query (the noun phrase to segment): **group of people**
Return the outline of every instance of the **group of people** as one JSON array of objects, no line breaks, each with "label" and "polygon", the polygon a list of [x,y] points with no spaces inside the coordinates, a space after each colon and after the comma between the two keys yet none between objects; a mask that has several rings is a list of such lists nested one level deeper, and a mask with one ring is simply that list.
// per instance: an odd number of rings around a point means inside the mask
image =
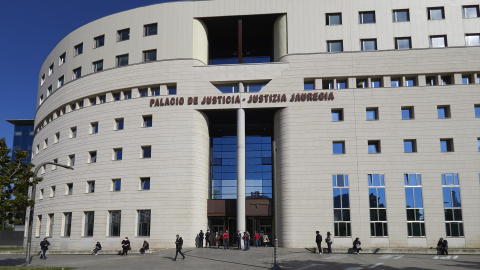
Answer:
[{"label": "group of people", "polygon": [[[195,240],[197,248],[210,247],[212,246],[212,242],[218,249],[222,244],[224,249],[229,249],[229,234],[228,230],[217,232],[215,232],[215,235],[212,235],[208,229],[206,233],[203,233],[203,230],[200,230]],[[270,241],[267,234],[265,234],[262,230],[261,233],[255,232],[252,238],[251,234],[247,231],[243,232],[243,236],[240,230],[236,235],[235,239],[237,243],[237,249],[241,251],[241,243],[243,240],[244,246],[244,251],[250,249],[250,244],[254,238],[255,242],[255,246],[258,247],[262,245],[266,247]],[[205,245],[203,244],[205,239]]]},{"label": "group of people", "polygon": [[437,249],[441,255],[448,255],[448,241],[446,239],[442,238],[441,237],[437,243]]},{"label": "group of people", "polygon": [[[322,250],[321,245],[323,238],[319,231],[316,231],[316,235],[315,242],[316,242],[319,253],[320,254],[322,254]],[[332,249],[331,247],[333,242],[331,238],[331,233],[329,232],[327,232],[327,236],[325,239],[325,241],[327,245],[327,250],[328,254],[330,254],[332,253]]]}]

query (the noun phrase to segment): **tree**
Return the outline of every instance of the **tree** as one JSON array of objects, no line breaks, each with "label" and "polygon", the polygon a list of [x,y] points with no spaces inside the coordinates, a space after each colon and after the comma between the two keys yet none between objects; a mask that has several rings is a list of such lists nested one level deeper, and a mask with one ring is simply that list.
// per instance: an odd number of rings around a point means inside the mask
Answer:
[{"label": "tree", "polygon": [[[12,159],[11,154],[12,150],[8,149],[4,138],[0,138],[0,220],[0,224],[4,224],[6,222],[10,224],[18,224],[22,223],[22,217],[19,217],[19,214],[26,210],[26,207],[34,205],[34,201],[29,199],[28,192],[29,188],[34,184],[34,182],[29,180],[34,176],[32,169],[35,165],[31,164],[26,164],[21,161],[28,156],[28,152],[20,149],[15,152],[15,158]],[[35,185],[36,184],[43,179],[39,178],[35,180]]]}]

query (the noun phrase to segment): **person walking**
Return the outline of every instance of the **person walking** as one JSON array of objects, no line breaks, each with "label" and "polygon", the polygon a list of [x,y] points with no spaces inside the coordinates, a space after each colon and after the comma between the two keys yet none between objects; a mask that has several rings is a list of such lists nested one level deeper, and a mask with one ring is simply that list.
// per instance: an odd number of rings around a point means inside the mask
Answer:
[{"label": "person walking", "polygon": [[221,230],[220,233],[216,232],[215,239],[217,247],[217,249],[218,249],[221,243],[221,236],[222,238],[221,234]]},{"label": "person walking", "polygon": [[176,261],[178,253],[180,253],[181,254],[183,258],[181,259],[185,259],[185,257],[181,250],[182,250],[183,242],[182,236],[181,238],[178,233],[176,236],[176,242],[175,240],[176,248],[176,252],[175,256],[174,261]]},{"label": "person walking", "polygon": [[265,234],[264,233],[263,238],[264,247],[267,247],[269,240],[268,236],[269,235]]},{"label": "person walking", "polygon": [[357,237],[353,243],[353,248],[356,249],[357,253],[357,255],[359,255],[359,251],[362,250],[361,246],[361,242],[358,237]]},{"label": "person walking", "polygon": [[321,243],[323,239],[322,240],[322,235],[318,232],[320,231],[316,231],[316,240],[315,240],[317,245],[318,251],[319,249],[319,254],[322,254]]},{"label": "person walking", "polygon": [[146,241],[144,241],[144,242],[141,249],[140,248],[140,253],[144,255],[145,255],[146,251],[149,250],[149,243]]},{"label": "person walking", "polygon": [[229,237],[228,230],[225,230],[225,233],[223,233],[224,249],[229,249]]},{"label": "person walking", "polygon": [[208,229],[207,232],[205,234],[205,238],[206,242],[205,243],[205,247],[211,247],[210,236],[210,232]]},{"label": "person walking", "polygon": [[254,235],[256,247],[260,246],[259,245],[259,242],[260,236],[256,230]]},{"label": "person walking", "polygon": [[98,255],[98,251],[102,249],[100,242],[97,241],[96,246],[95,244],[94,248],[92,252],[92,255]]},{"label": "person walking", "polygon": [[241,242],[242,236],[240,231],[237,231],[236,239],[237,243],[237,249],[240,250],[241,250]]},{"label": "person walking", "polygon": [[327,232],[327,238],[325,240],[327,244],[328,248],[328,254],[331,254],[332,252],[332,250],[331,246],[333,242],[332,243],[331,234],[330,232]]},{"label": "person walking", "polygon": [[41,243],[40,244],[41,249],[42,253],[40,257],[40,259],[42,259],[46,260],[47,256],[46,258],[46,252],[48,249],[48,247],[50,244],[46,237],[45,237]]},{"label": "person walking", "polygon": [[123,248],[122,256],[124,256],[128,255],[128,250],[130,250],[130,242],[128,238],[129,237],[124,237],[126,238],[122,241],[121,245],[122,243],[122,250]]}]

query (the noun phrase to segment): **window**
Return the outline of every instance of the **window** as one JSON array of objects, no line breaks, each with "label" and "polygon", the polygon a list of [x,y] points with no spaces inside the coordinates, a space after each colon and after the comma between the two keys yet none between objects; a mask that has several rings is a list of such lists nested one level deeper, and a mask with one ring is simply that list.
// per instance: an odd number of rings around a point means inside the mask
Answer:
[{"label": "window", "polygon": [[58,133],[55,133],[54,138],[54,144],[58,143],[60,139],[60,132],[56,132]]},{"label": "window", "polygon": [[[148,95],[148,89],[139,89],[139,93],[140,97],[147,97]],[[160,92],[158,88],[158,95],[159,93],[160,95],[159,91]],[[153,93],[152,94],[153,96]]]},{"label": "window", "polygon": [[238,84],[236,83],[232,84],[228,84],[216,85],[214,86],[223,93],[234,93],[238,92]]},{"label": "window", "polygon": [[131,91],[125,91],[123,92],[124,96],[124,99],[127,100],[132,98]]},{"label": "window", "polygon": [[43,215],[38,215],[37,218],[36,228],[35,237],[40,237],[41,228],[42,216]]},{"label": "window", "polygon": [[116,66],[119,67],[128,65],[128,58],[129,58],[128,54],[126,54],[122,55],[116,56]]},{"label": "window", "polygon": [[313,90],[315,89],[314,84],[314,82],[312,81],[304,81],[304,90]]},{"label": "window", "polygon": [[94,193],[95,191],[95,181],[87,181],[86,189],[86,193]]},{"label": "window", "polygon": [[465,37],[466,46],[479,46],[480,44],[480,34],[466,34]]},{"label": "window", "polygon": [[84,107],[84,101],[82,100],[83,101],[79,101],[78,104],[78,109],[80,109]]},{"label": "window", "polygon": [[417,152],[416,141],[415,139],[410,139],[408,140],[404,140],[404,153],[412,153]]},{"label": "window", "polygon": [[151,50],[143,51],[143,61],[145,62],[152,61],[156,61],[157,59],[157,50],[155,49],[153,50]]},{"label": "window", "polygon": [[477,138],[477,146],[479,152],[480,150],[480,138]]},{"label": "window", "polygon": [[144,178],[140,178],[140,190],[150,190],[150,178],[148,177]]},{"label": "window", "polygon": [[435,76],[426,76],[426,86],[434,86],[436,84],[436,80]]},{"label": "window", "polygon": [[322,89],[334,89],[334,81],[332,80],[323,79],[322,82]]},{"label": "window", "polygon": [[362,39],[361,42],[361,50],[364,51],[370,51],[377,50],[376,39]]},{"label": "window", "polygon": [[99,98],[100,104],[106,103],[106,95],[100,95]]},{"label": "window", "polygon": [[450,85],[451,83],[451,76],[447,75],[443,76],[440,77],[440,83],[438,84],[443,85]]},{"label": "window", "polygon": [[47,227],[46,236],[48,237],[52,237],[53,235],[54,219],[54,214],[48,214]]},{"label": "window", "polygon": [[332,142],[333,154],[345,154],[345,142],[343,141],[334,142],[336,141]]},{"label": "window", "polygon": [[81,67],[77,68],[73,70],[72,80],[73,80],[77,79],[81,77]]},{"label": "window", "polygon": [[462,75],[462,84],[473,84],[474,81],[471,79],[471,75]]},{"label": "window", "polygon": [[476,104],[475,106],[474,104],[474,109],[475,117],[480,117],[480,104]]},{"label": "window", "polygon": [[401,85],[401,79],[399,78],[391,78],[391,87],[400,87]]},{"label": "window", "polygon": [[[177,93],[177,88],[176,84],[172,85],[167,85],[168,96],[169,95],[176,95]],[[261,85],[260,88],[260,89],[266,84],[259,84]],[[258,83],[256,87],[259,87],[259,85]],[[256,84],[251,84],[252,86]],[[250,87],[249,88],[250,90]]]},{"label": "window", "polygon": [[112,93],[112,97],[114,101],[119,101],[121,98],[121,93]]},{"label": "window", "polygon": [[409,14],[409,10],[407,9],[403,9],[401,10],[393,10],[393,14],[392,12],[393,18],[393,22],[405,22],[410,21]]},{"label": "window", "polygon": [[117,118],[116,120],[115,118],[115,123],[114,130],[123,130],[124,128],[124,118]]},{"label": "window", "polygon": [[45,81],[45,75],[46,77],[45,73],[44,73],[41,78],[41,85],[43,85]]},{"label": "window", "polygon": [[117,32],[117,40],[118,42],[122,41],[129,40],[130,34],[130,30],[128,27],[127,29],[119,30]]},{"label": "window", "polygon": [[337,80],[336,83],[336,88],[339,89],[343,89],[347,88],[347,81],[345,80]]},{"label": "window", "polygon": [[442,36],[430,36],[430,48],[438,48],[447,47],[447,37],[444,35],[440,35]]},{"label": "window", "polygon": [[39,195],[39,199],[42,200],[44,195],[44,189],[40,189]]},{"label": "window", "polygon": [[341,109],[331,109],[331,121],[343,121],[343,109],[339,108]]},{"label": "window", "polygon": [[479,6],[477,5],[473,5],[475,6],[463,6],[463,18],[478,18],[479,16]]},{"label": "window", "polygon": [[441,175],[442,179],[442,183],[443,197],[445,218],[446,232],[447,237],[464,237],[463,224],[460,190],[458,173],[446,173]]},{"label": "window", "polygon": [[334,217],[334,236],[351,236],[350,210],[349,201],[349,188],[348,175],[338,174],[340,175],[332,175],[333,189],[333,195]]},{"label": "window", "polygon": [[411,42],[411,38],[409,37],[398,37],[400,38],[395,38],[395,49],[411,49],[412,47]]},{"label": "window", "polygon": [[377,120],[379,119],[378,114],[378,108],[374,107],[376,108],[367,108],[366,111],[366,120],[369,121],[373,120]]},{"label": "window", "polygon": [[445,18],[444,7],[429,7],[431,8],[427,8],[428,14],[428,19],[431,20],[440,20]]},{"label": "window", "polygon": [[64,215],[64,229],[63,236],[68,237],[70,237],[71,233],[71,227],[72,217],[72,213],[70,212],[65,212]]},{"label": "window", "polygon": [[89,154],[89,158],[88,163],[96,163],[97,159],[97,151],[90,151]]},{"label": "window", "polygon": [[451,138],[447,138],[449,139],[440,139],[440,142],[441,152],[453,152],[454,150],[453,143],[453,139]]},{"label": "window", "polygon": [[70,166],[74,166],[75,164],[75,155],[69,155],[68,158],[68,165]]},{"label": "window", "polygon": [[50,189],[50,197],[55,197],[56,187],[57,186],[51,186]]},{"label": "window", "polygon": [[59,88],[63,86],[64,84],[64,76],[61,76],[58,80],[57,84],[57,88]]},{"label": "window", "polygon": [[52,73],[53,75],[54,69],[54,64],[52,63],[49,68],[48,73],[49,77]]},{"label": "window", "polygon": [[369,185],[369,193],[370,215],[370,224],[371,236],[378,237],[384,237],[388,236],[387,222],[386,205],[385,189],[384,178],[384,174],[368,174],[367,177]]},{"label": "window", "polygon": [[109,236],[120,236],[121,222],[121,211],[119,210],[115,211],[109,211],[109,217],[110,215],[109,222],[110,220],[109,229]]},{"label": "window", "polygon": [[94,226],[94,212],[92,211],[88,211],[90,212],[84,212],[85,216],[85,221],[84,236],[93,236]]},{"label": "window", "polygon": [[450,117],[450,106],[448,105],[441,105],[437,106],[437,114],[439,119],[451,118]]},{"label": "window", "polygon": [[100,35],[102,36],[98,36],[94,38],[94,48],[96,48],[104,46],[105,36],[106,35]]},{"label": "window", "polygon": [[404,174],[406,207],[407,225],[408,237],[425,237],[425,224],[423,204],[422,186],[421,179],[421,174],[410,173]]},{"label": "window", "polygon": [[334,41],[327,41],[327,51],[330,52],[342,52],[343,50],[343,41],[341,40],[338,40]]},{"label": "window", "polygon": [[[258,92],[268,83],[244,83],[244,92]],[[169,94],[170,96],[170,93]]]},{"label": "window", "polygon": [[41,166],[41,174],[45,174],[46,170],[46,165],[42,165],[44,166]]},{"label": "window", "polygon": [[152,127],[153,122],[152,115],[146,115],[142,116],[143,118],[143,122],[142,127]]},{"label": "window", "polygon": [[380,145],[380,141],[376,140],[372,141],[368,141],[368,153],[371,154],[377,154],[381,153]]},{"label": "window", "polygon": [[151,95],[154,96],[160,96],[160,87],[155,87],[151,88]]},{"label": "window", "polygon": [[47,137],[44,141],[43,145],[43,149],[49,148],[48,147],[48,139]]},{"label": "window", "polygon": [[381,81],[381,79],[377,78],[373,78],[375,79],[371,79],[371,82],[370,87],[373,88],[378,88],[382,86]]},{"label": "window", "polygon": [[138,236],[150,236],[150,224],[151,214],[151,210],[138,210]]},{"label": "window", "polygon": [[122,148],[116,148],[114,149],[113,150],[113,160],[122,160]]},{"label": "window", "polygon": [[342,14],[340,13],[328,13],[330,14],[326,14],[326,25],[341,25],[342,23]]},{"label": "window", "polygon": [[83,52],[83,43],[81,43],[75,46],[74,47],[74,56],[81,55]]},{"label": "window", "polygon": [[153,23],[153,24],[144,25],[144,36],[148,36],[157,35],[157,23]]},{"label": "window", "polygon": [[51,84],[47,89],[47,97],[49,96],[53,93],[53,89]]},{"label": "window", "polygon": [[43,102],[43,95],[41,95],[39,100],[39,104],[40,106]]},{"label": "window", "polygon": [[100,60],[92,63],[93,71],[94,72],[98,72],[103,70],[103,60]]},{"label": "window", "polygon": [[414,107],[410,106],[403,106],[405,107],[401,107],[401,115],[403,120],[414,119]]},{"label": "window", "polygon": [[65,63],[66,59],[66,53],[62,53],[64,54],[60,55],[59,60],[59,66],[60,66]]},{"label": "window", "polygon": [[142,146],[141,149],[142,150],[141,157],[144,158],[151,158],[151,146]]},{"label": "window", "polygon": [[405,86],[407,87],[411,87],[416,85],[416,79],[413,77],[409,77],[405,78]]},{"label": "window", "polygon": [[98,122],[93,122],[89,125],[91,125],[90,130],[90,134],[94,134],[98,133]]},{"label": "window", "polygon": [[375,23],[375,12],[373,11],[368,11],[364,12],[359,12],[359,23],[362,24],[371,23]]},{"label": "window", "polygon": [[[52,164],[51,169],[52,171],[56,170],[56,165],[55,164]],[[52,160],[53,162],[54,163],[58,163],[58,158]]]},{"label": "window", "polygon": [[121,191],[121,179],[113,179],[112,182],[112,191],[117,192],[117,191]]},{"label": "window", "polygon": [[72,195],[73,193],[73,183],[67,183],[66,186],[66,190],[65,195]]}]

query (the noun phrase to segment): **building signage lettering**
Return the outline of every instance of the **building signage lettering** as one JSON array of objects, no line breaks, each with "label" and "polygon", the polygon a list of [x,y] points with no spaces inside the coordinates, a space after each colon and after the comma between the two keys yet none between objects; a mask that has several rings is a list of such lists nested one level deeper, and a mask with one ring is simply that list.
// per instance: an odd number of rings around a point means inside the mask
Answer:
[{"label": "building signage lettering", "polygon": [[252,94],[247,98],[241,99],[240,95],[226,96],[204,96],[203,99],[196,96],[187,98],[181,97],[170,97],[150,99],[150,107],[174,106],[191,105],[205,105],[228,104],[240,104],[242,100],[250,104],[253,103],[273,103],[296,102],[323,101],[327,101],[334,100],[334,96],[333,92],[322,92],[318,93],[293,93],[288,99],[286,94]]}]

